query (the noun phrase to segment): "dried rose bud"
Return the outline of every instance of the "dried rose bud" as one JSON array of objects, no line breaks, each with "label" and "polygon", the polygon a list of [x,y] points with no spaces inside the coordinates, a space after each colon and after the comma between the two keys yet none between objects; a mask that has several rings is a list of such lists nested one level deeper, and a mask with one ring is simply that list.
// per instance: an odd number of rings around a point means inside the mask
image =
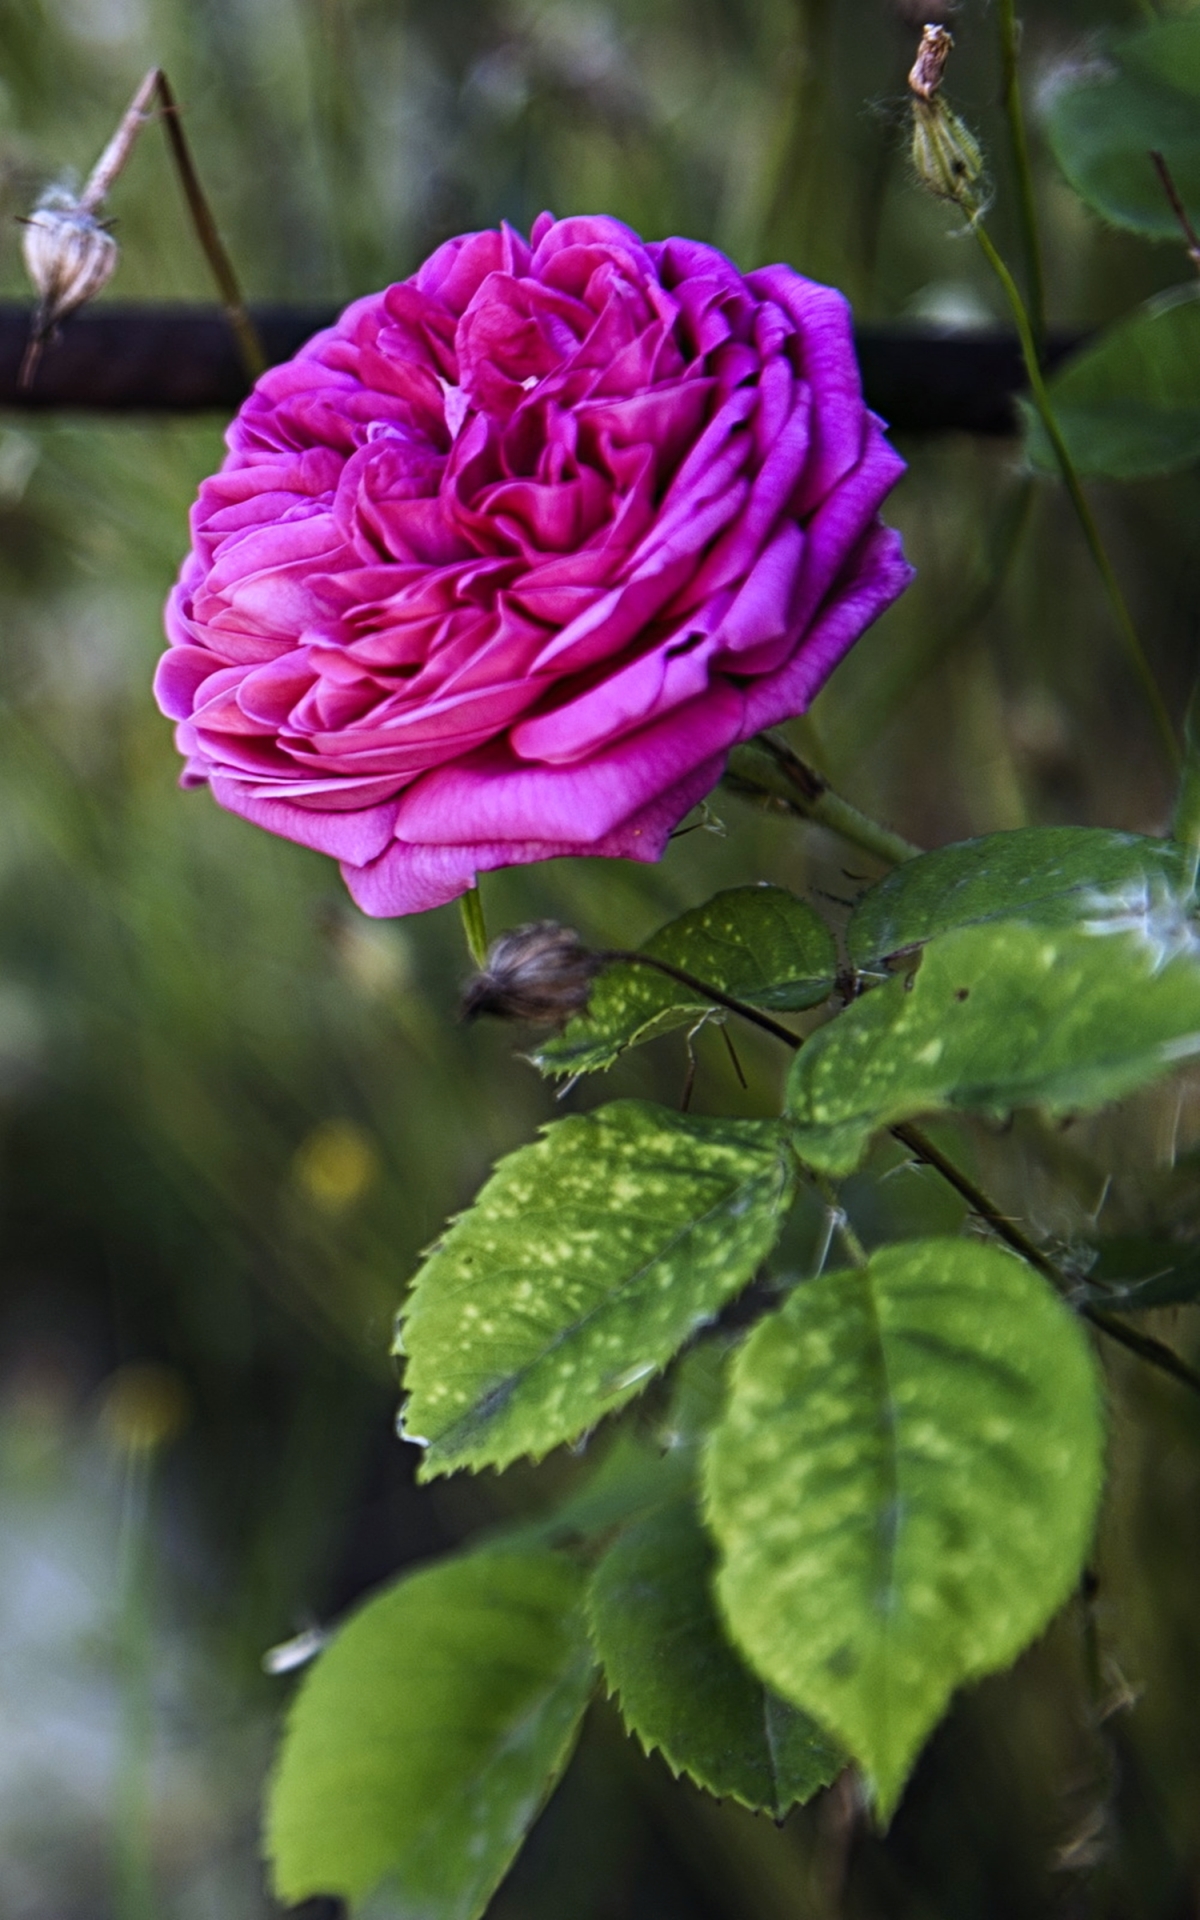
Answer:
[{"label": "dried rose bud", "polygon": [[63,318],[97,294],[108,283],[118,262],[117,242],[91,211],[60,187],[47,192],[24,224],[23,250],[26,267],[39,297],[41,331],[48,332]]},{"label": "dried rose bud", "polygon": [[971,222],[979,218],[987,207],[990,195],[981,147],[964,122],[943,100],[940,90],[953,39],[944,26],[926,25],[908,82],[912,98],[912,162],[918,181],[931,193],[958,206]]},{"label": "dried rose bud", "polygon": [[943,25],[926,24],[923,29],[922,38],[914,64],[908,77],[908,84],[913,94],[926,101],[932,101],[940,88],[946,63],[954,44],[953,37]]},{"label": "dried rose bud", "polygon": [[469,1020],[483,1014],[544,1025],[560,1025],[587,1008],[593,980],[604,964],[603,958],[587,949],[576,931],[548,920],[519,927],[498,938],[489,949],[484,968],[467,983],[462,998],[462,1017]]}]

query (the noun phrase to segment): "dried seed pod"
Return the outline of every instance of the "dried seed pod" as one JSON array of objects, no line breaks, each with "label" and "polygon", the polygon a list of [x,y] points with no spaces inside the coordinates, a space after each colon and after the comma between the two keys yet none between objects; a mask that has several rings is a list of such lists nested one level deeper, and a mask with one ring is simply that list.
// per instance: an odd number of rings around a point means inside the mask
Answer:
[{"label": "dried seed pod", "polygon": [[484,967],[466,985],[461,1002],[462,1017],[469,1020],[484,1014],[542,1025],[560,1025],[586,1009],[595,977],[606,961],[585,947],[575,930],[548,920],[522,926],[502,935],[490,947]]},{"label": "dried seed pod", "polygon": [[30,386],[43,347],[61,321],[105,287],[120,258],[117,243],[84,197],[77,198],[62,187],[48,190],[24,223],[23,252],[26,268],[39,298],[18,380],[22,389]]},{"label": "dried seed pod", "polygon": [[116,267],[119,252],[116,241],[91,210],[62,188],[50,189],[24,223],[23,250],[26,267],[38,295],[43,329],[46,333],[64,317],[98,293],[110,279]]}]

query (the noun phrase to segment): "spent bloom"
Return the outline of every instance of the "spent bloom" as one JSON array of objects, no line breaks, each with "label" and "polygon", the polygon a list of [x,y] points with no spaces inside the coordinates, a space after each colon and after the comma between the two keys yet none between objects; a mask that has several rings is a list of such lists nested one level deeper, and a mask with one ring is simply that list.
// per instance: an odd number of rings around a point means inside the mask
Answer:
[{"label": "spent bloom", "polygon": [[66,189],[57,187],[48,189],[25,222],[22,242],[24,261],[44,315],[43,326],[48,330],[98,293],[111,278],[118,260],[117,242],[92,211]]},{"label": "spent bloom", "polygon": [[845,300],[780,265],[743,275],[714,248],[679,238],[648,244],[614,218],[540,216],[527,243],[507,226],[448,241],[408,280],[362,300],[258,384],[231,426],[223,469],[203,485],[191,518],[192,546],[166,610],[170,646],[156,677],[158,702],[177,723],[186,785],[207,782],[221,805],[339,860],[355,901],[376,916],[420,911],[462,894],[482,870],[574,853],[656,859],[680,818],[716,784],[733,745],[806,708],[841,656],[911,577],[897,537],[877,516],[903,465],[864,403]]},{"label": "spent bloom", "polygon": [[595,976],[604,965],[604,957],[587,950],[576,930],[548,920],[525,925],[505,933],[490,946],[483,968],[465,985],[462,1001],[463,1018],[472,1019],[482,1014],[543,1025],[560,1025],[587,1008]]}]

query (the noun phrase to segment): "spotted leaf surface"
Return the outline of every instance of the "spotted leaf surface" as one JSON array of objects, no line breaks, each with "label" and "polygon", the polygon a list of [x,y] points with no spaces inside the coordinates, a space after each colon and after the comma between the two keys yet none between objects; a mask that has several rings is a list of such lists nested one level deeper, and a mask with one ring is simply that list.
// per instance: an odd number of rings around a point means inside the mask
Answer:
[{"label": "spotted leaf surface", "polygon": [[935,850],[900,866],[862,896],[847,926],[847,944],[851,959],[858,968],[873,969],[890,956],[957,928],[1017,917],[1037,925],[1071,926],[1087,920],[1148,910],[1155,897],[1183,890],[1191,869],[1186,851],[1172,842],[1102,829],[1050,826],[997,833]]},{"label": "spotted leaf surface", "polygon": [[288,1904],[318,1894],[340,1895],[354,1907],[386,1887],[388,1914],[399,1920],[478,1920],[569,1757],[596,1675],[581,1610],[581,1573],[562,1555],[540,1550],[479,1552],[424,1568],[372,1597],[348,1619],[302,1683],[290,1714],[269,1797],[266,1839],[277,1893]]},{"label": "spotted leaf surface", "polygon": [[1193,928],[1169,903],[1071,928],[1044,929],[1014,921],[963,929],[933,940],[924,948],[914,973],[901,975],[863,996],[807,1043],[795,1061],[789,1080],[788,1107],[797,1124],[795,1142],[800,1158],[833,1174],[852,1171],[875,1130],[921,1113],[956,1108],[1000,1114],[1027,1104],[1056,1112],[1095,1107],[1161,1074],[1176,1062],[1200,1052],[1200,960]]},{"label": "spotted leaf surface", "polygon": [[592,1635],[610,1691],[617,1695],[626,1724],[650,1753],[658,1749],[675,1774],[684,1773],[707,1791],[780,1818],[833,1779],[845,1763],[843,1755],[807,1716],[765,1686],[731,1647],[711,1593],[716,1554],[690,1500],[682,1500],[629,1526],[601,1560],[590,1586],[587,1606]]},{"label": "spotted leaf surface", "polygon": [[404,1431],[427,1445],[424,1477],[466,1466],[502,1466],[523,1454],[539,1457],[627,1402],[723,1304],[746,1285],[772,1246],[794,1189],[796,1168],[780,1122],[698,1119],[632,1100],[552,1124],[538,1141],[503,1160],[471,1209],[456,1221],[419,1271],[399,1339],[407,1356]]},{"label": "spotted leaf surface", "polygon": [[832,1273],[798,1287],[783,1309],[755,1329],[735,1361],[729,1409],[711,1439],[706,1466],[708,1514],[723,1553],[717,1593],[734,1636],[765,1681],[830,1730],[862,1765],[882,1816],[893,1810],[917,1752],[958,1684],[1010,1663],[1068,1596],[1088,1550],[1102,1474],[1102,1421],[1095,1369],[1081,1326],[1041,1279],[1015,1256],[964,1238],[908,1242],[884,1248],[863,1269]]},{"label": "spotted leaf surface", "polygon": [[[726,890],[663,928],[641,950],[673,964],[729,994],[764,1010],[799,1010],[819,1004],[832,990],[837,964],[836,947],[828,927],[808,904],[780,887],[765,885]],[[571,1021],[563,1032],[541,1044],[530,1057],[547,1074],[576,1074],[607,1069],[629,1047],[702,1017],[715,1003],[648,968],[617,963],[597,978],[586,1014]]]}]

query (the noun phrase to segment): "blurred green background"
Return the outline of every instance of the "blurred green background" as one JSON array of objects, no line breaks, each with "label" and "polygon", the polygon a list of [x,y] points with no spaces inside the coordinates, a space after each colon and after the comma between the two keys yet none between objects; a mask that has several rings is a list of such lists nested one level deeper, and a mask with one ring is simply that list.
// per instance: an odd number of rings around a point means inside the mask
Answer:
[{"label": "blurred green background", "polygon": [[[557,1110],[507,1032],[456,1025],[456,987],[468,967],[455,910],[388,925],[358,915],[330,864],[180,793],[169,730],[149,699],[163,599],[184,548],[190,496],[219,459],[222,421],[112,421],[0,417],[0,1913],[15,1920],[247,1920],[271,1912],[257,1855],[256,1804],[288,1683],[264,1653],[330,1620],[365,1587],[577,1470],[574,1463],[418,1493],[393,1425],[390,1321],[417,1252],[502,1153]],[[449,232],[539,212],[611,211],[653,237],[676,231],[715,241],[745,267],[779,257],[847,289],[861,318],[970,326],[1003,320],[977,252],[907,177],[903,87],[921,8],[868,0],[0,0],[0,293],[23,293],[15,216],[66,169],[86,173],[146,66],[166,65],[223,229],[252,296],[340,300],[404,275]],[[1015,1672],[972,1691],[933,1743],[886,1843],[868,1834],[838,1791],[777,1829],[696,1795],[620,1741],[611,1709],[598,1709],[576,1765],[494,1908],[501,1920],[803,1920],[803,1916],[1182,1916],[1200,1913],[1200,1653],[1194,1597],[1200,1554],[1200,1421],[1176,1387],[1113,1366],[1114,1475],[1095,1595],[1069,1610]],[[1064,819],[1162,831],[1171,782],[1058,488],[1024,479],[1016,445],[946,436],[904,445],[911,467],[890,508],[920,572],[916,588],[861,643],[793,737],[849,795],[920,842]],[[609,942],[634,939],[725,883],[773,877],[841,916],[871,865],[827,837],[716,795],[717,830],[688,833],[657,869],[575,861],[488,878],[484,901],[493,927],[549,913]],[[1196,1090],[1179,1081],[1085,1127],[974,1133],[975,1162],[1010,1207],[1069,1246],[1102,1221],[1113,1232],[1198,1211]],[[1181,710],[1200,655],[1200,485],[1193,473],[1094,496],[1171,706]],[[1101,231],[1037,150],[1053,321],[1092,326],[1188,274],[1182,250]],[[149,128],[111,202],[124,255],[111,298],[210,298],[160,132]],[[996,238],[1016,252],[991,9],[963,0],[950,88],[992,157]],[[1135,24],[1145,6],[1044,0],[1027,9],[1026,78],[1031,112],[1104,23]],[[959,1217],[923,1175],[884,1156],[853,1184],[854,1217],[868,1239],[953,1225]],[[751,1037],[743,1092],[716,1035],[702,1037],[696,1107],[764,1111],[779,1069]],[[686,1060],[677,1035],[568,1098],[679,1097]],[[816,1222],[800,1217],[786,1257],[809,1259]]]}]

